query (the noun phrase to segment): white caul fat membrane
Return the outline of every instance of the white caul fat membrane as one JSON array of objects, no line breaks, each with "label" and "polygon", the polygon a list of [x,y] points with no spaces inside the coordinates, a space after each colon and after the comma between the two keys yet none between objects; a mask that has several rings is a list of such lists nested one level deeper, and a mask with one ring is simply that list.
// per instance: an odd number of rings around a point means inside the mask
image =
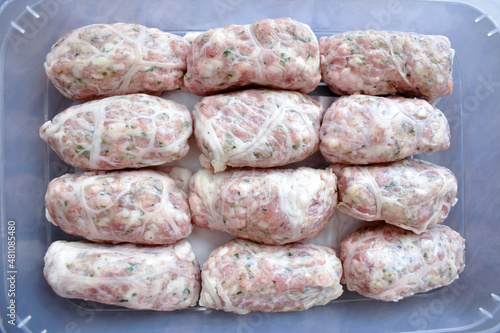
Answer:
[{"label": "white caul fat membrane", "polygon": [[210,163],[215,172],[223,171],[228,166],[239,167],[243,166],[262,167],[278,166],[300,161],[317,151],[319,144],[319,128],[324,110],[322,105],[303,94],[295,92],[258,89],[252,89],[243,91],[202,98],[195,106],[193,112],[196,139],[203,155],[200,159],[202,166],[206,166]]},{"label": "white caul fat membrane", "polygon": [[185,61],[189,44],[184,38],[152,28],[148,28],[138,25],[118,23],[116,24],[100,24],[85,26],[68,33],[59,40],[47,56],[44,66],[47,74],[59,91],[68,98],[79,100],[87,100],[102,97],[141,92],[158,92],[177,89],[186,67]]},{"label": "white caul fat membrane", "polygon": [[93,241],[128,242],[146,244],[170,244],[188,236],[192,230],[191,221],[186,194],[176,186],[174,181],[163,173],[143,169],[135,171],[94,172],[88,172],[77,174],[68,174],[50,181],[45,199],[49,214],[58,226],[68,233],[78,235]]},{"label": "white caul fat membrane", "polygon": [[424,100],[395,97],[380,97],[361,95],[352,95],[340,98],[326,111],[320,131],[321,140],[320,149],[324,157],[331,163],[356,164],[369,164],[395,161],[415,154],[446,149],[450,146],[450,130],[446,118],[442,112]]},{"label": "white caul fat membrane", "polygon": [[112,246],[92,243],[57,241],[51,244],[45,255],[44,275],[50,285],[59,296],[69,298],[77,298],[136,309],[143,309],[161,311],[170,311],[185,308],[196,305],[199,296],[200,286],[200,268],[189,243],[183,240],[174,245],[150,247],[138,246],[131,244],[124,244]]},{"label": "white caul fat membrane", "polygon": [[336,186],[336,178],[333,172],[302,167],[296,170],[276,169],[233,170],[215,174],[208,170],[200,170],[191,179],[189,199],[193,223],[201,227],[227,232],[238,237],[272,245],[289,243],[309,239],[317,235],[327,224],[335,209],[337,201]]},{"label": "white caul fat membrane", "polygon": [[324,305],[340,296],[343,292],[340,280],[342,269],[340,261],[332,249],[311,244],[295,244],[287,246],[272,246],[260,245],[240,239],[236,239],[226,243],[213,251],[203,267],[202,272],[202,291],[200,297],[200,305],[225,311],[243,314],[253,311],[276,312],[305,310],[313,306]]},{"label": "white caul fat membrane", "polygon": [[444,225],[438,225],[419,235],[391,225],[381,222],[360,228],[350,235],[346,237],[342,243],[340,257],[343,263],[344,271],[343,279],[348,289],[359,293],[367,297],[385,301],[396,301],[414,294],[431,290],[452,283],[464,269],[465,249],[464,239],[456,232]]},{"label": "white caul fat membrane", "polygon": [[338,177],[339,185],[340,201],[338,205],[339,210],[358,219],[370,221],[385,220],[386,222],[417,233],[421,233],[446,219],[451,208],[456,203],[457,185],[457,180],[449,169],[420,160],[405,160],[386,164],[367,166],[354,166],[332,165],[332,169]]},{"label": "white caul fat membrane", "polygon": [[191,115],[185,106],[175,102],[144,94],[132,94],[123,96],[117,96],[89,102],[68,108],[43,125],[40,130],[40,135],[64,161],[73,166],[85,169],[104,170],[131,168],[158,165],[176,160],[186,155],[189,150],[188,140],[192,132],[192,124]]}]

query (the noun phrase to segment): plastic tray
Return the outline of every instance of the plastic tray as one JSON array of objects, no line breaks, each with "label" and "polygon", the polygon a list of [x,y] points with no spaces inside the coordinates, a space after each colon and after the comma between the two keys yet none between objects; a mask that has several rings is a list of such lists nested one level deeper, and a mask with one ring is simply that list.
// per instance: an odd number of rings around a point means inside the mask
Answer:
[{"label": "plastic tray", "polygon": [[[471,6],[449,2],[399,1],[310,1],[292,0],[271,2],[266,0],[164,1],[131,1],[14,0],[4,2],[0,8],[0,118],[0,179],[2,292],[0,296],[1,328],[7,332],[238,332],[272,331],[277,332],[314,330],[352,332],[448,332],[452,331],[495,332],[500,330],[500,225],[495,219],[500,202],[500,148],[499,144],[500,106],[500,33],[486,14]],[[64,32],[88,24],[122,22],[137,23],[179,34],[232,24],[247,24],[262,19],[288,16],[309,24],[319,37],[342,31],[360,29],[395,30],[447,35],[456,53],[454,67],[454,93],[442,98],[437,105],[449,119],[452,135],[451,147],[445,151],[419,157],[452,169],[459,181],[459,203],[454,207],[445,223],[466,237],[466,267],[459,280],[447,287],[392,303],[369,300],[347,290],[343,296],[327,305],[302,312],[273,314],[255,313],[244,316],[197,308],[169,313],[130,310],[81,300],[67,300],[55,295],[43,277],[43,256],[50,243],[57,239],[77,239],[50,225],[44,217],[44,196],[49,179],[74,170],[62,162],[39,137],[38,130],[42,123],[74,103],[60,95],[45,76],[42,64],[51,46]],[[341,238],[360,224],[337,212],[326,230],[312,242],[338,248]],[[200,263],[204,261],[210,249],[231,237],[221,233],[197,229],[190,238]],[[179,90],[162,95],[192,107],[199,98]],[[324,85],[312,94],[327,106],[336,98]],[[197,168],[197,149],[192,140],[192,153],[177,164]],[[9,305],[15,300],[15,325],[11,325]],[[316,155],[304,163],[311,165],[319,163]],[[15,250],[8,244],[13,235],[15,239]]]}]

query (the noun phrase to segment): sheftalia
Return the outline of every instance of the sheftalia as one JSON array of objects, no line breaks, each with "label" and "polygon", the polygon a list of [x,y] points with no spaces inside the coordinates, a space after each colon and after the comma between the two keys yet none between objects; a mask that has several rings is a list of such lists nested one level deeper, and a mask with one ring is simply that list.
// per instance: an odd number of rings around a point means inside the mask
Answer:
[{"label": "sheftalia", "polygon": [[256,85],[282,89],[292,90],[308,93],[314,90],[321,81],[319,47],[317,38],[308,25],[301,23],[290,18],[281,18],[262,20],[250,25],[230,25],[209,30],[197,36],[193,41],[187,59],[187,71],[183,82],[186,89],[197,95],[207,95],[219,92],[233,90],[250,85]]},{"label": "sheftalia", "polygon": [[113,245],[78,242],[57,241],[51,244],[45,255],[44,275],[48,283],[59,296],[67,298],[76,298],[135,309],[163,311],[171,311],[185,308],[196,305],[199,297],[200,287],[200,267],[189,243],[184,240],[172,245],[150,247],[131,244]]},{"label": "sheftalia", "polygon": [[47,76],[51,79],[55,87],[66,97],[75,100],[87,100],[116,95],[121,95],[133,93],[147,93],[158,94],[165,90],[174,90],[179,88],[183,76],[186,70],[186,59],[190,43],[182,37],[153,28],[149,28],[136,24],[115,23],[117,24],[98,24],[85,26],[69,32],[62,36],[53,46],[51,51],[47,56],[44,65]]},{"label": "sheftalia", "polygon": [[385,301],[396,301],[414,294],[428,291],[452,283],[464,269],[465,261],[465,240],[455,231],[444,225],[437,225],[420,234],[414,233],[379,221],[378,223],[361,227],[342,241],[340,256],[343,264],[344,272],[343,279],[349,291],[355,291],[367,297]]},{"label": "sheftalia", "polygon": [[319,131],[324,110],[322,104],[301,93],[281,90],[250,89],[237,92],[211,96],[203,98],[195,105],[193,113],[196,140],[199,148],[204,153],[200,157],[201,165],[207,168],[213,167],[215,172],[226,170],[226,166],[239,167],[247,166],[264,168],[284,165],[303,160],[318,150],[319,146]]},{"label": "sheftalia", "polygon": [[328,223],[337,205],[337,187],[335,175],[330,171],[302,167],[297,169],[271,169],[231,170],[215,174],[207,170],[200,170],[191,178],[189,200],[193,223],[200,227],[228,232],[233,235],[260,243],[272,245],[283,244],[306,240],[314,237],[320,233]]},{"label": "sheftalia", "polygon": [[187,237],[192,231],[191,217],[186,193],[176,186],[175,182],[165,172],[143,169],[130,171],[91,171],[73,174],[67,174],[54,179],[49,183],[45,198],[47,219],[69,234],[77,235],[92,241],[117,243],[126,242],[145,244],[170,244]]},{"label": "sheftalia", "polygon": [[442,96],[451,94],[453,87],[453,80],[452,75],[454,51],[447,37],[436,35],[424,35],[420,34],[394,31],[349,31],[327,37],[321,37],[319,41],[321,57],[321,67],[322,79],[335,93],[343,95],[360,93],[370,95],[378,95],[397,94],[423,98],[434,104]]},{"label": "sheftalia", "polygon": [[168,100],[144,94],[133,94],[121,96],[115,96],[89,102],[71,107],[58,114],[51,120],[42,125],[40,129],[40,135],[65,162],[76,167],[93,170],[109,170],[159,165],[177,160],[188,154],[189,150],[188,140],[192,132],[192,123],[191,114],[184,105]]},{"label": "sheftalia", "polygon": [[442,112],[424,100],[399,97],[379,97],[363,95],[353,95],[338,98],[325,113],[320,131],[320,150],[325,159],[332,163],[357,164],[369,164],[395,161],[416,154],[447,149],[450,144],[450,129],[446,118]]},{"label": "sheftalia", "polygon": [[449,213],[451,208],[457,201],[457,180],[453,173],[448,169],[425,161],[404,159],[400,161],[384,164],[377,164],[366,166],[349,166],[337,164],[331,166],[338,178],[339,198],[338,210],[359,219],[368,221],[384,220],[388,223],[419,233],[445,220]]},{"label": "sheftalia", "polygon": [[241,314],[258,311],[267,312],[281,312],[306,310],[314,306],[324,305],[337,298],[342,294],[343,290],[340,280],[342,273],[342,267],[339,259],[331,248],[311,244],[297,243],[284,246],[278,246],[260,245],[246,240],[236,239],[226,243],[213,251],[203,266],[202,273],[202,289],[200,297],[200,306]]}]

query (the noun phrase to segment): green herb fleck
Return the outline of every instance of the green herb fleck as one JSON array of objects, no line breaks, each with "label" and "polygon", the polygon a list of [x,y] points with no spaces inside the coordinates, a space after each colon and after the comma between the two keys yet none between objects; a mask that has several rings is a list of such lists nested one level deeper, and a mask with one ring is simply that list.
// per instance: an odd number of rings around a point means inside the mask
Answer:
[{"label": "green herb fleck", "polygon": [[137,263],[131,263],[130,262],[129,267],[126,268],[127,271],[132,272],[136,269],[137,269],[138,265]]}]

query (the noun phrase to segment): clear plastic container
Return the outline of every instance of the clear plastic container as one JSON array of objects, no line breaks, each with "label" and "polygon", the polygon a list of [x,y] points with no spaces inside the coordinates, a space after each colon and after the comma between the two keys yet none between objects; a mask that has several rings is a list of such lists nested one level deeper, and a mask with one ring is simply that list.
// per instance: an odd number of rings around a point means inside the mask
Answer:
[{"label": "clear plastic container", "polygon": [[[500,130],[500,33],[488,16],[470,5],[448,2],[400,1],[312,1],[292,0],[271,2],[266,0],[164,1],[139,1],[7,0],[0,8],[1,61],[0,66],[0,175],[2,291],[0,296],[1,328],[7,332],[200,332],[311,331],[378,332],[422,331],[429,332],[469,331],[500,331],[500,224],[496,220],[500,199]],[[44,196],[49,179],[74,170],[62,162],[38,136],[39,127],[58,112],[75,103],[63,97],[46,78],[42,64],[53,43],[65,32],[84,25],[98,23],[131,22],[180,34],[231,24],[247,24],[261,19],[288,16],[309,24],[319,37],[346,30],[369,29],[411,31],[427,34],[440,34],[448,36],[456,53],[454,67],[454,94],[442,98],[437,106],[447,115],[452,133],[452,144],[448,150],[420,157],[452,169],[459,181],[459,200],[445,223],[461,233],[467,240],[465,270],[452,285],[392,303],[370,300],[346,291],[343,296],[327,305],[302,312],[273,314],[255,313],[244,316],[197,308],[169,313],[130,310],[79,300],[65,300],[53,292],[43,277],[43,256],[50,243],[58,239],[75,239],[47,222],[44,215]],[[337,213],[327,228],[314,242],[338,248],[341,238],[360,223]],[[205,260],[208,251],[230,237],[213,231],[196,230],[190,239],[201,262]],[[163,94],[192,108],[199,98],[180,91]],[[312,94],[327,106],[336,98],[324,85]],[[192,153],[177,164],[197,168],[198,151],[192,140]],[[317,155],[304,164],[314,165],[319,160]]]}]

